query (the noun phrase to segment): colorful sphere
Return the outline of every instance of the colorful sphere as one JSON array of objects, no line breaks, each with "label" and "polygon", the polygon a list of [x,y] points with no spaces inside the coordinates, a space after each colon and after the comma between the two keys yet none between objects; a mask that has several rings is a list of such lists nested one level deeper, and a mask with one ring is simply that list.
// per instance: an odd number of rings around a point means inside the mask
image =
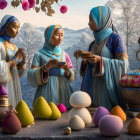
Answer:
[{"label": "colorful sphere", "polygon": [[29,9],[29,2],[27,0],[23,0],[22,5],[23,10],[25,10],[25,11]]},{"label": "colorful sphere", "polygon": [[57,106],[60,112],[62,113],[66,112],[67,109],[66,108],[63,104],[60,104]]},{"label": "colorful sphere", "polygon": [[7,1],[5,0],[0,0],[0,9],[2,10],[6,8],[7,6]]},{"label": "colorful sphere", "polygon": [[35,6],[35,2],[37,1],[33,0],[28,0],[29,4],[29,8],[33,8]]},{"label": "colorful sphere", "polygon": [[121,131],[122,133],[123,127],[123,123],[121,118],[117,116],[113,115],[106,115],[100,119],[99,124],[99,128],[102,135],[107,136],[116,136],[120,135]]},{"label": "colorful sphere", "polygon": [[101,106],[99,107],[98,108],[93,115],[92,120],[93,118],[93,122],[97,127],[99,123],[99,121],[103,116],[108,115],[111,113],[104,107]]},{"label": "colorful sphere", "polygon": [[60,9],[60,11],[63,15],[64,14],[68,11],[68,7],[64,5],[62,5]]},{"label": "colorful sphere", "polygon": [[70,127],[66,127],[64,130],[64,134],[66,135],[70,135],[71,133],[71,128]]}]

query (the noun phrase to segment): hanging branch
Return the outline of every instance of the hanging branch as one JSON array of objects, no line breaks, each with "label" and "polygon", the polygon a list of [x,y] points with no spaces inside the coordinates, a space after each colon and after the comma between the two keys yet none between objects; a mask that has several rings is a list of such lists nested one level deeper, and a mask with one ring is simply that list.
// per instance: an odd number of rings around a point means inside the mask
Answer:
[{"label": "hanging branch", "polygon": [[[67,6],[63,5],[61,7],[58,3],[58,0],[39,0],[41,1],[37,0],[12,0],[11,5],[11,6],[15,8],[19,6],[20,5],[22,5],[23,10],[26,11],[27,11],[32,8],[34,9],[36,13],[39,13],[40,11],[44,12],[47,16],[53,16],[51,15],[55,14],[55,12],[52,8],[52,6],[55,2],[56,3],[62,8],[60,8],[60,12],[63,14],[67,12],[68,9]],[[7,7],[7,1],[5,0],[0,0],[0,9],[2,10]]]}]

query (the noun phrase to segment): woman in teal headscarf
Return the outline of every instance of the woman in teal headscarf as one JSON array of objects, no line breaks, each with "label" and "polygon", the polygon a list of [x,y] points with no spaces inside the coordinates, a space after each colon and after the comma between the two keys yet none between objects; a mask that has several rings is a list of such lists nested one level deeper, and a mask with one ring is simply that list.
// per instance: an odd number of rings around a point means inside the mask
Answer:
[{"label": "woman in teal headscarf", "polygon": [[[81,64],[81,76],[83,76],[83,80],[81,88],[82,91],[86,91],[91,97],[93,102],[94,107],[103,106],[109,109],[110,111],[115,105],[119,105],[124,109],[126,109],[126,106],[122,97],[120,89],[119,82],[120,78],[128,71],[128,60],[127,49],[122,39],[118,33],[116,33],[116,29],[114,27],[112,23],[111,14],[111,12],[109,8],[105,6],[100,6],[92,9],[91,9],[89,17],[89,26],[93,33],[95,39],[96,40],[91,43],[89,47],[89,51],[93,52],[95,54],[88,57],[83,57],[82,56],[83,60]],[[74,53],[80,55],[80,50],[79,50]]]},{"label": "woman in teal headscarf", "polygon": [[48,102],[53,101],[57,106],[60,102],[69,108],[70,108],[69,101],[70,96],[73,92],[70,84],[74,79],[74,74],[71,68],[73,68],[71,61],[67,53],[61,50],[60,45],[63,39],[63,30],[61,26],[57,25],[52,25],[48,27],[47,27],[44,34],[45,38],[45,40],[44,47],[37,52],[34,56],[31,69],[28,71],[27,78],[29,82],[32,86],[37,87],[36,93],[34,98],[34,102],[39,96],[43,96],[46,100]]},{"label": "woman in teal headscarf", "polygon": [[17,36],[20,25],[18,20],[15,16],[9,15],[5,15],[2,19],[0,25],[0,84],[3,84],[8,94],[8,98],[10,103],[14,108],[21,99],[22,101],[22,96],[20,84],[20,78],[24,75],[25,71],[25,60],[26,56],[23,49],[21,48],[17,49],[17,47],[11,41],[11,37],[13,40]]}]

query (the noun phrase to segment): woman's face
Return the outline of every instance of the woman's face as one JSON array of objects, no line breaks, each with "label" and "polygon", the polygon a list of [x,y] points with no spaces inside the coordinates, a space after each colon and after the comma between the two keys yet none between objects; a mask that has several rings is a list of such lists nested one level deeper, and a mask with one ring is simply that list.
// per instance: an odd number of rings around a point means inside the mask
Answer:
[{"label": "woman's face", "polygon": [[91,30],[94,31],[98,29],[98,28],[92,16],[91,15],[90,13],[89,18],[89,23],[88,24]]},{"label": "woman's face", "polygon": [[8,26],[5,30],[5,35],[10,36],[8,37],[15,38],[17,35],[19,30],[20,24],[18,22],[14,22]]},{"label": "woman's face", "polygon": [[58,46],[62,43],[63,39],[63,30],[60,29],[59,31],[59,29],[55,31],[53,36],[52,37],[51,42],[50,40],[50,44],[54,46]]}]

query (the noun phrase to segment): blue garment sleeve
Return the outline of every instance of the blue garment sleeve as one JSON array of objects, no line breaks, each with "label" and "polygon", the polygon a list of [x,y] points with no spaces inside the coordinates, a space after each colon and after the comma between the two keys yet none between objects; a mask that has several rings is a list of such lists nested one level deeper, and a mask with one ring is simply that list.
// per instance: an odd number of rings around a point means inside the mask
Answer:
[{"label": "blue garment sleeve", "polygon": [[46,84],[49,78],[49,71],[45,73],[43,71],[41,68],[43,67],[41,66],[40,68],[40,57],[39,53],[36,53],[33,59],[32,66],[34,66],[34,67],[28,70],[27,75],[27,79],[30,84],[32,85],[30,86],[37,87],[38,85],[42,85]]},{"label": "blue garment sleeve", "polygon": [[120,35],[116,34],[115,34],[113,39],[112,40],[112,45],[114,52],[114,59],[106,58],[107,57],[102,57],[103,61],[103,65],[104,73],[103,77],[105,80],[105,81],[107,88],[108,94],[111,102],[117,105],[119,105],[123,108],[125,109],[126,108],[125,103],[122,97],[121,92],[121,88],[119,84],[119,81],[121,78],[123,76],[128,72],[129,68],[128,58],[127,51],[126,47]]}]

